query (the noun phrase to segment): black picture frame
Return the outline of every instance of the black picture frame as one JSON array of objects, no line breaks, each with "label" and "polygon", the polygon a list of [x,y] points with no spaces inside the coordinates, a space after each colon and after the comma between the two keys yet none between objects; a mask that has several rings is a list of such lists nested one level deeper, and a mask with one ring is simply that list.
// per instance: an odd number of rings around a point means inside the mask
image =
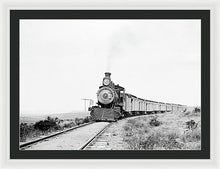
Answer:
[{"label": "black picture frame", "polygon": [[[13,159],[210,159],[210,10],[10,10],[10,158]],[[200,19],[201,21],[201,110],[202,114],[201,119],[201,134],[201,150],[171,151],[136,151],[130,150],[118,151],[95,151],[91,150],[87,151],[74,150],[64,151],[47,150],[33,151],[23,151],[19,150],[19,20],[21,19]]]}]

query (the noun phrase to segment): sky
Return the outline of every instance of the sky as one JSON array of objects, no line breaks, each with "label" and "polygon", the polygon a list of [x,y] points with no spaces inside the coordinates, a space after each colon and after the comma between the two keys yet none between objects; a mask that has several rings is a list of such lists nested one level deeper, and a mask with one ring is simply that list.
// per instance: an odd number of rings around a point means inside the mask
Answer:
[{"label": "sky", "polygon": [[124,20],[76,20],[72,19],[64,20],[20,20],[20,114],[42,114],[63,113],[75,111],[84,111],[84,103],[83,98],[87,98],[92,99],[97,102],[96,94],[99,86],[102,85],[102,80],[105,72],[112,72],[111,77],[114,83],[123,86],[127,92],[136,96],[144,99],[165,102],[182,104],[192,106],[200,106],[201,98],[201,24],[200,20]]}]

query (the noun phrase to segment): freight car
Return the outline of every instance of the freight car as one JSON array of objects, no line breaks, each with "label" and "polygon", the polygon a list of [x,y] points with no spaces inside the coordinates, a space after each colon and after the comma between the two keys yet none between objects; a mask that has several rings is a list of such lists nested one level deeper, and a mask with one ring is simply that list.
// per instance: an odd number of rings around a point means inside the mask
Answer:
[{"label": "freight car", "polygon": [[178,104],[165,103],[142,99],[135,96],[131,94],[125,93],[125,88],[119,85],[115,85],[111,79],[111,73],[107,72],[106,72],[102,82],[102,86],[100,86],[98,91],[97,94],[97,98],[98,102],[96,106],[93,106],[89,108],[90,113],[93,120],[98,121],[116,121],[120,118],[127,117],[125,116],[139,115],[153,113],[161,113],[173,111],[184,111],[186,108],[186,106]]}]

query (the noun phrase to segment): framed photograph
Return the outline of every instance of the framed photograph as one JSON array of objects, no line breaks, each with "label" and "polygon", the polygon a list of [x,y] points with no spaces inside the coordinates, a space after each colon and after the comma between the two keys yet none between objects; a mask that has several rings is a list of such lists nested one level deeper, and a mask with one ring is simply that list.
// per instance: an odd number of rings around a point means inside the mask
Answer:
[{"label": "framed photograph", "polygon": [[10,10],[10,159],[16,159],[210,159],[210,10]]}]

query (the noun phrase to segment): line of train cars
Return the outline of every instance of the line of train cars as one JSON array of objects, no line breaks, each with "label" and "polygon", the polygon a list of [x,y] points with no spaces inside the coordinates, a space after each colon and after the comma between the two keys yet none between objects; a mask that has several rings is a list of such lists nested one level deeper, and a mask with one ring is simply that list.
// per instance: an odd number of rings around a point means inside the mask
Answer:
[{"label": "line of train cars", "polygon": [[112,73],[106,72],[104,77],[103,80],[103,85],[99,87],[99,89],[97,93],[97,97],[98,101],[97,105],[89,108],[90,114],[93,120],[96,121],[116,121],[119,119],[127,116],[138,115],[154,113],[161,113],[173,111],[182,111],[186,110],[187,107],[185,105],[166,103],[159,102],[148,100],[142,99],[130,94],[126,93],[124,88],[118,85],[116,85],[112,82],[111,77],[110,78],[111,74]]}]

